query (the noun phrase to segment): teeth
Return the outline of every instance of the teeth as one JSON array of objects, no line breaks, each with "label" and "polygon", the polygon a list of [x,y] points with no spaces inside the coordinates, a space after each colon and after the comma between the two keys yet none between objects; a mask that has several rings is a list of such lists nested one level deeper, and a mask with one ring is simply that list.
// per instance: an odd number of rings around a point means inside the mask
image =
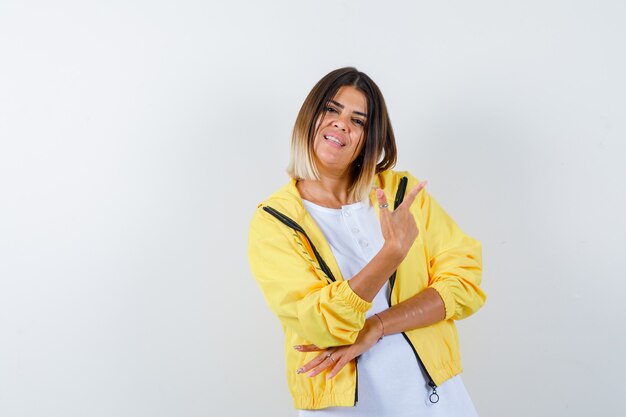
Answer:
[{"label": "teeth", "polygon": [[337,139],[331,136],[324,136],[326,139],[334,142],[342,146],[344,145]]}]

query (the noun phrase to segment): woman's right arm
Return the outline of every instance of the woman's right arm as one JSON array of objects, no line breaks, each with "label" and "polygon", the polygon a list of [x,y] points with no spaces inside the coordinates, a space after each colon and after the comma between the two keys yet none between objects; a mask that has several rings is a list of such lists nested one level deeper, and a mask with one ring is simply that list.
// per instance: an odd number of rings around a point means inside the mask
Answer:
[{"label": "woman's right arm", "polygon": [[[351,344],[355,341],[365,322],[365,313],[371,306],[371,299],[367,300],[354,291],[347,281],[340,281],[329,283],[323,273],[319,271],[295,241],[297,237],[287,228],[261,209],[256,211],[250,225],[248,247],[248,256],[252,273],[259,285],[270,308],[277,316],[283,325],[289,328],[308,342],[322,348]],[[386,280],[398,266],[397,256],[393,256],[387,249],[383,248],[351,281],[358,277],[363,281]]]}]

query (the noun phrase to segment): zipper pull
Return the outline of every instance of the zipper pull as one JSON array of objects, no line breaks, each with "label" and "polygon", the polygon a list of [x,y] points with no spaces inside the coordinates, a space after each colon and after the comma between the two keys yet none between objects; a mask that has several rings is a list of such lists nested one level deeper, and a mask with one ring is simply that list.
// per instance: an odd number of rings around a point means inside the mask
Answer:
[{"label": "zipper pull", "polygon": [[429,397],[429,401],[434,404],[438,403],[440,398],[438,394],[437,393],[437,386],[433,383],[435,382],[430,381],[428,385],[432,388],[432,392]]}]

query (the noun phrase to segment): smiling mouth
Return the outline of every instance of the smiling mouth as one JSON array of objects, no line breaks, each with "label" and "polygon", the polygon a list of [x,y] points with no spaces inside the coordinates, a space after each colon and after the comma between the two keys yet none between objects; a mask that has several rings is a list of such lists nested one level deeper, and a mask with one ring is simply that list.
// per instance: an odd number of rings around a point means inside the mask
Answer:
[{"label": "smiling mouth", "polygon": [[332,136],[328,135],[324,135],[323,137],[327,140],[331,142],[335,143],[342,147],[345,146],[340,140]]}]

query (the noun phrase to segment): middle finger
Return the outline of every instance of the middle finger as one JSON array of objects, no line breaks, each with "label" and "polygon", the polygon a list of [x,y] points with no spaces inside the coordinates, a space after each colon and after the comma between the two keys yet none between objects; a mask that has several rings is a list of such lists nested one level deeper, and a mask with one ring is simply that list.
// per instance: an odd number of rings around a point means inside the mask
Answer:
[{"label": "middle finger", "polygon": [[313,369],[308,375],[309,377],[313,377],[317,375],[327,369],[335,365],[336,361],[337,360],[333,357],[329,355],[325,355],[325,357],[321,363],[315,367]]},{"label": "middle finger", "polygon": [[326,350],[328,351],[325,351],[308,362],[300,368],[297,371],[298,374],[307,372],[323,363],[328,358],[328,354],[332,351]]}]

